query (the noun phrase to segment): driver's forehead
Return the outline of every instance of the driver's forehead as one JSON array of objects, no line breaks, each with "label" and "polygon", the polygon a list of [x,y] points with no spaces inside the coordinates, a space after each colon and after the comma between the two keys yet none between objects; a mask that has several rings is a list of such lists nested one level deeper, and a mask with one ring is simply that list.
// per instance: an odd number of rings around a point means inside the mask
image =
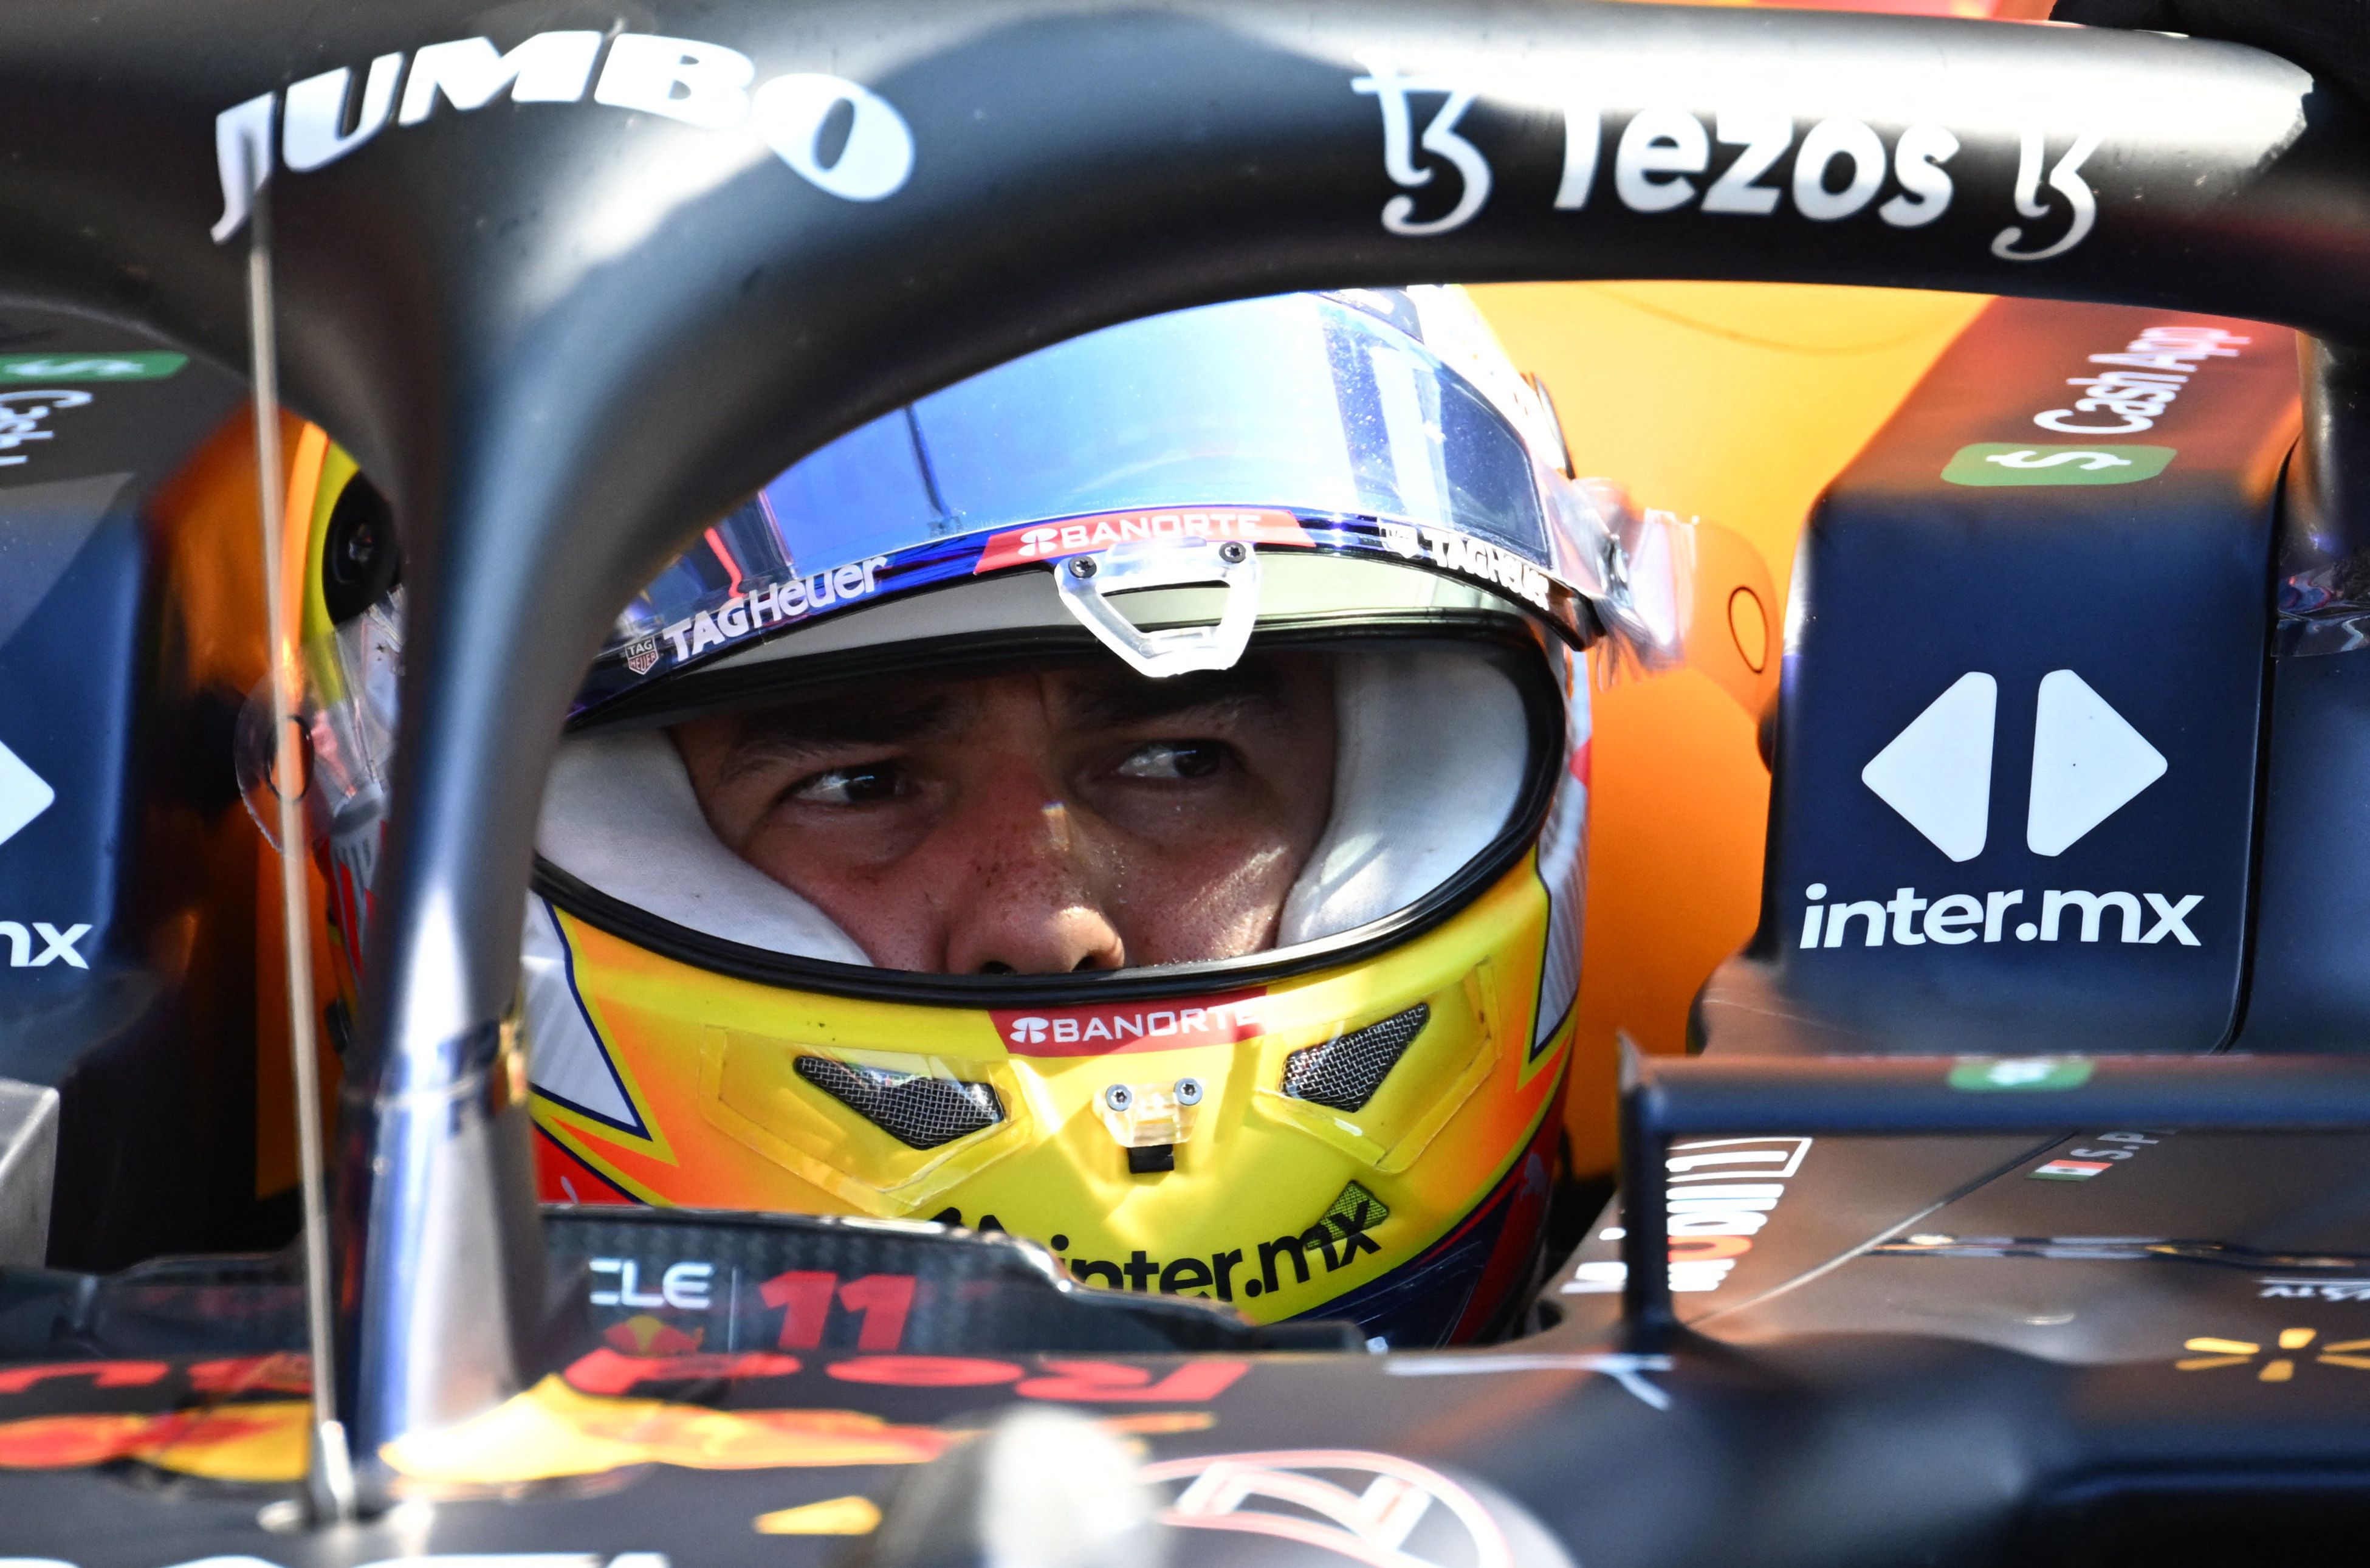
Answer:
[{"label": "driver's forehead", "polygon": [[737,717],[733,738],[744,745],[811,748],[911,744],[960,737],[978,726],[1008,718],[1015,706],[1035,711],[1053,732],[1118,729],[1166,721],[1230,722],[1281,718],[1325,684],[1314,661],[1260,657],[1224,671],[1200,672],[1155,681],[1114,663],[1061,666],[966,679],[908,678],[744,710]]}]

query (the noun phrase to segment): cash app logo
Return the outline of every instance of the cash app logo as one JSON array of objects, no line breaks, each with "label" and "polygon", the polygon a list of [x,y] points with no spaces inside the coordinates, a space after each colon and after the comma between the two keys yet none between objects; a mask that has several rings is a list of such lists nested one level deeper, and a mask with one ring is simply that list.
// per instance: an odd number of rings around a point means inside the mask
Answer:
[{"label": "cash app logo", "polygon": [[173,375],[187,363],[187,356],[177,352],[140,352],[0,355],[0,382],[104,382],[161,379]]},{"label": "cash app logo", "polygon": [[1982,487],[2127,484],[2153,478],[2163,472],[2177,452],[2169,446],[2131,444],[2067,445],[1985,443],[1962,446],[1944,467],[1940,478],[1952,484]]},{"label": "cash app logo", "polygon": [[2077,1088],[2088,1082],[2094,1073],[2094,1062],[2079,1056],[2009,1058],[1962,1058],[1952,1066],[1947,1079],[1952,1090],[1974,1092],[2064,1090]]}]

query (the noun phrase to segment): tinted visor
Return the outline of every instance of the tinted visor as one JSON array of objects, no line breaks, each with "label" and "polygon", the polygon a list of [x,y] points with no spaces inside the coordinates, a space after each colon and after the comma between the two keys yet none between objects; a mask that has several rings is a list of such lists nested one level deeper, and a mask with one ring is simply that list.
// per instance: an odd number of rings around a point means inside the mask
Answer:
[{"label": "tinted visor", "polygon": [[[1280,296],[1179,312],[1106,329],[988,371],[859,427],[785,472],[659,576],[622,616],[579,705],[593,708],[637,684],[851,605],[966,577],[1007,562],[997,536],[1047,520],[1127,513],[1175,530],[1215,507],[1284,513],[1280,542],[1376,547],[1373,525],[1449,530],[1552,571],[1547,475],[1520,432],[1546,417],[1527,386],[1473,342],[1481,327],[1460,295],[1426,290]],[[1339,520],[1350,533],[1329,538],[1325,521]]]}]

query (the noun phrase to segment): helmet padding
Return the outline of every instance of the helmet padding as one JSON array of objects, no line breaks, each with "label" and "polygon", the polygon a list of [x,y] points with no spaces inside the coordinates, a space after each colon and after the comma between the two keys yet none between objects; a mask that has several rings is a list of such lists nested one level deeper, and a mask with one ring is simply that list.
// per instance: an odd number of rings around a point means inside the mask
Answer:
[{"label": "helmet padding", "polygon": [[813,905],[749,863],[718,839],[706,821],[676,747],[662,732],[646,730],[586,735],[564,741],[555,758],[536,844],[542,858],[604,894],[691,931],[794,956],[852,964],[871,963],[860,947]]},{"label": "helmet padding", "polygon": [[1334,802],[1328,826],[1286,900],[1275,940],[1278,949],[1332,936],[1397,913],[1444,882],[1479,855],[1502,830],[1517,803],[1527,769],[1528,733],[1519,693],[1500,669],[1481,659],[1433,651],[1348,653],[1340,658],[1336,679],[1337,744]]},{"label": "helmet padding", "polygon": [[[1521,696],[1509,677],[1488,660],[1456,651],[1426,651],[1348,652],[1336,657],[1337,753],[1333,807],[1325,831],[1285,900],[1275,945],[1278,950],[1337,935],[1404,909],[1474,860],[1504,828],[1522,794],[1530,747]],[[546,861],[609,896],[695,932],[795,957],[869,965],[865,951],[819,908],[731,851],[708,827],[674,744],[658,730],[584,733],[564,741],[553,766],[537,844]]]}]

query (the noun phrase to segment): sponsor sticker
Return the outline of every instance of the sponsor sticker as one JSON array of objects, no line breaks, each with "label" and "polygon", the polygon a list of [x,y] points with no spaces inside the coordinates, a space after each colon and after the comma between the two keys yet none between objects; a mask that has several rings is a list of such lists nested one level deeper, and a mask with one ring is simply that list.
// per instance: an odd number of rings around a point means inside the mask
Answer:
[{"label": "sponsor sticker", "polygon": [[[1163,1260],[1136,1248],[1124,1259],[1100,1260],[1074,1255],[1058,1258],[1065,1273],[1078,1283],[1110,1289],[1177,1294],[1210,1292],[1222,1301],[1257,1297],[1295,1286],[1308,1285],[1320,1260],[1326,1275],[1348,1268],[1366,1254],[1380,1260],[1384,1253],[1375,1234],[1391,1212],[1354,1181],[1308,1228],[1208,1252]],[[1057,1255],[1066,1247],[1066,1236],[1055,1236]]]},{"label": "sponsor sticker", "polygon": [[1265,988],[1254,988],[1191,999],[1049,1009],[993,1010],[991,1016],[999,1035],[1014,1055],[1041,1057],[1082,1056],[1235,1043],[1260,1037],[1266,1030],[1256,1010]]},{"label": "sponsor sticker", "polygon": [[187,363],[188,356],[175,352],[120,352],[0,355],[0,381],[32,382],[107,382],[163,379],[177,374]]},{"label": "sponsor sticker", "polygon": [[[1913,122],[1894,131],[1852,118],[1796,112],[1764,100],[1732,100],[1700,113],[1664,103],[1621,114],[1583,94],[1562,104],[1564,162],[1551,202],[1555,211],[1605,210],[1615,202],[1636,215],[1695,211],[1752,220],[1788,213],[1815,223],[1877,220],[1893,230],[1918,230],[1940,218],[1961,197],[1949,164],[1962,151],[1960,136],[1939,122]],[[1375,99],[1381,110],[1383,169],[1397,190],[1379,214],[1386,232],[1413,238],[1448,233],[1473,220],[1492,198],[1493,172],[1489,156],[1459,128],[1464,116],[1494,84],[1455,73],[1406,71],[1383,51],[1355,53],[1368,74],[1351,79],[1352,91]],[[2097,223],[2100,201],[2082,172],[2103,141],[2100,134],[2030,120],[2017,128],[2017,176],[2006,190],[1985,179],[1969,194],[2004,218],[2008,199],[2018,218],[1993,233],[1988,251],[2002,260],[2036,263],[2082,245]],[[1417,190],[1427,190],[1437,215],[1419,216]],[[1439,164],[1455,174],[1455,183],[1435,180]]]},{"label": "sponsor sticker", "polygon": [[777,582],[745,583],[718,606],[666,625],[659,634],[671,644],[675,665],[697,657],[710,648],[728,644],[750,633],[775,629],[814,614],[871,596],[878,589],[878,573],[889,563],[886,557],[877,556],[810,575],[793,575]]},{"label": "sponsor sticker", "polygon": [[[1171,1529],[1215,1532],[1293,1543],[1293,1559],[1455,1568],[1505,1568],[1516,1560],[1501,1526],[1478,1498],[1447,1476],[1396,1456],[1352,1450],[1299,1449],[1205,1456],[1147,1464],[1141,1479],[1162,1491],[1167,1505],[1160,1517]],[[1242,1552],[1212,1552],[1229,1561],[1270,1559],[1247,1542]]]},{"label": "sponsor sticker", "polygon": [[2077,1145],[2094,1145],[2098,1147],[2076,1147],[2029,1172],[2030,1178],[2063,1181],[2085,1181],[2135,1157],[2141,1149],[2160,1144],[2169,1132],[2112,1131],[2077,1140]]},{"label": "sponsor sticker", "polygon": [[1950,1069],[1947,1081],[1952,1090],[1973,1092],[2065,1090],[2077,1088],[2090,1080],[2096,1065],[2086,1057],[2028,1057],[2024,1058],[1973,1058],[1962,1060]]},{"label": "sponsor sticker", "polygon": [[[2033,424],[2050,432],[2112,437],[2147,431],[2165,416],[2207,361],[2237,358],[2252,339],[2210,325],[2175,325],[2146,327],[2121,351],[2088,355],[2088,366],[2104,366],[2065,382],[2085,393],[2069,407],[2041,411],[2032,417]],[[2110,465],[2091,469],[2093,477],[2058,482],[2126,482],[2105,477],[2117,471]],[[2168,462],[2172,449],[2147,447],[2108,447],[2106,454],[2163,452]],[[2162,470],[2161,460],[2150,473]]]},{"label": "sponsor sticker", "polygon": [[[1351,1266],[1363,1256],[1384,1257],[1376,1234],[1392,1212],[1375,1194],[1353,1179],[1308,1228],[1206,1253],[1163,1259],[1137,1248],[1123,1259],[1098,1260],[1074,1251],[1071,1236],[1055,1231],[1046,1242],[1064,1273],[1078,1283],[1110,1289],[1175,1294],[1213,1294],[1221,1301],[1251,1298],[1310,1281],[1320,1260],[1327,1275]],[[995,1215],[982,1215],[972,1228],[984,1234],[1004,1232]],[[932,1216],[933,1223],[964,1225],[962,1211],[950,1207]]]},{"label": "sponsor sticker", "polygon": [[0,467],[23,466],[31,456],[16,449],[28,444],[53,440],[54,432],[42,422],[58,410],[86,407],[93,401],[93,394],[70,388],[44,387],[0,391]]},{"label": "sponsor sticker", "polygon": [[[2293,1327],[2279,1330],[2275,1343],[2215,1336],[2197,1336],[2182,1343],[2190,1357],[2174,1362],[2176,1371],[2201,1372],[2237,1367],[2248,1369],[2260,1383],[2286,1383],[2294,1380],[2300,1366],[2311,1364],[2370,1372],[2370,1340],[2321,1341],[2317,1328]],[[2307,1363],[2305,1352],[2314,1353]]]},{"label": "sponsor sticker", "polygon": [[[1674,1293],[1703,1293],[1718,1289],[1772,1218],[1814,1140],[1807,1136],[1699,1140],[1673,1146],[1666,1162],[1668,1180],[1670,1288]],[[1580,1262],[1559,1290],[1564,1295],[1616,1294],[1626,1285],[1626,1266],[1619,1259]],[[1623,1239],[1620,1228],[1609,1228],[1599,1235],[1607,1241]]]},{"label": "sponsor sticker", "polygon": [[2370,1302],[2370,1279],[2269,1276],[2259,1280],[2261,1298],[2295,1298],[2338,1302]]},{"label": "sponsor sticker", "polygon": [[624,650],[624,661],[628,670],[636,675],[647,675],[660,659],[660,650],[657,636],[648,636],[629,645]]},{"label": "sponsor sticker", "polygon": [[1939,476],[1947,482],[1970,487],[2119,485],[2147,479],[2161,474],[2176,455],[2176,448],[2158,445],[2114,444],[2077,445],[2004,443],[1978,443],[1961,447]]},{"label": "sponsor sticker", "polygon": [[1308,548],[1314,543],[1294,514],[1275,509],[1210,508],[1100,513],[1007,530],[990,536],[973,570],[976,574],[1106,548],[1121,543],[1188,538],[1242,541],[1272,546]]},{"label": "sponsor sticker", "polygon": [[[45,967],[61,961],[70,968],[86,970],[90,966],[77,946],[94,928],[89,923],[52,923],[33,920],[29,932],[26,923],[11,920],[0,920],[0,942],[5,942],[7,954],[6,963],[9,968]],[[37,952],[33,945],[37,938],[40,945]]]},{"label": "sponsor sticker", "polygon": [[501,96],[517,104],[579,103],[589,94],[600,105],[730,135],[752,130],[800,179],[841,200],[868,202],[893,196],[913,172],[915,149],[911,129],[894,106],[857,82],[810,71],[791,72],[750,86],[759,67],[749,56],[723,45],[674,36],[570,29],[538,31],[502,51],[487,36],[443,40],[410,51],[383,53],[370,63],[365,77],[346,63],[225,109],[215,119],[213,142],[224,206],[211,232],[215,244],[224,244],[247,223],[256,193],[278,165],[295,174],[314,172],[362,148],[384,130],[477,112]]}]

